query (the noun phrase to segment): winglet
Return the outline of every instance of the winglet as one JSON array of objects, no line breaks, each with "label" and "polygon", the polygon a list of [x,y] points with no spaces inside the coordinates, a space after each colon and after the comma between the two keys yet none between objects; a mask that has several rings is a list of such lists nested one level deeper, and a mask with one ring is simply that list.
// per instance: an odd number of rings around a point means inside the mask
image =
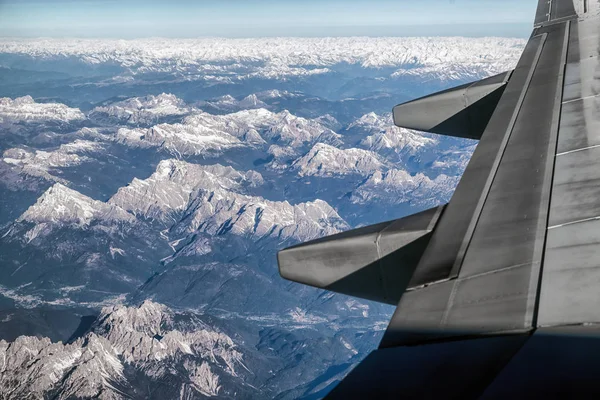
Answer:
[{"label": "winglet", "polygon": [[445,206],[441,206],[400,219],[356,229],[309,242],[285,249],[278,253],[279,268],[281,276],[287,279],[320,288],[380,302],[396,305],[406,290],[415,269],[428,243],[437,222]]},{"label": "winglet", "polygon": [[394,123],[398,126],[411,129],[451,136],[474,139],[480,139],[503,93],[512,71],[510,71],[475,82],[463,85],[427,96],[395,106],[393,110]]}]

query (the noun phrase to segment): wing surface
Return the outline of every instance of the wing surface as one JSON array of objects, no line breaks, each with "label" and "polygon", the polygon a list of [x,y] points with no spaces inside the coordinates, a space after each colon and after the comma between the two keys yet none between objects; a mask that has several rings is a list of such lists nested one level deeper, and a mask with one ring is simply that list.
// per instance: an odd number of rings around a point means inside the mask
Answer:
[{"label": "wing surface", "polygon": [[[400,296],[395,312],[380,345],[329,394],[330,399],[362,398],[596,398],[600,393],[596,378],[600,367],[600,2],[594,0],[539,0],[532,34],[514,71],[402,104],[394,108],[395,124],[442,134],[479,139],[479,143],[452,198],[438,218]],[[339,257],[352,257],[352,252],[343,252]]]}]

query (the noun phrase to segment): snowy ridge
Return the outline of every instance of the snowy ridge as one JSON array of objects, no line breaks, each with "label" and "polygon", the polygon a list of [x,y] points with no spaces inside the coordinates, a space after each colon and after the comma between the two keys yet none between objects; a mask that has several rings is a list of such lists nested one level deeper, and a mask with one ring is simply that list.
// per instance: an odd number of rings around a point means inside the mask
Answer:
[{"label": "snowy ridge", "polygon": [[224,132],[250,143],[264,143],[264,138],[274,142],[280,142],[295,147],[299,146],[304,143],[319,141],[339,142],[340,135],[312,120],[296,116],[285,110],[278,113],[274,113],[264,108],[245,110],[223,115],[214,115],[200,112],[184,119],[186,124],[203,127],[210,130]]},{"label": "snowy ridge", "polygon": [[372,133],[380,132],[392,126],[394,126],[392,114],[388,113],[381,115],[374,112],[370,112],[361,116],[347,126],[345,130],[349,130],[355,128],[360,128]]},{"label": "snowy ridge", "polygon": [[155,173],[145,180],[135,179],[127,186],[122,188],[109,200],[109,204],[114,204],[137,215],[142,215],[147,218],[152,218],[165,222],[169,221],[172,213],[184,211],[188,206],[191,196],[200,189],[209,190],[226,190],[241,189],[245,186],[259,186],[263,184],[263,178],[259,173],[252,171],[241,173],[232,168],[219,165],[204,166],[171,159],[161,161],[157,167]]},{"label": "snowy ridge", "polygon": [[13,99],[4,97],[0,99],[0,127],[10,127],[11,125],[22,124],[43,123],[66,124],[73,122],[85,120],[85,115],[78,109],[69,107],[60,103],[36,103],[30,95]]},{"label": "snowy ridge", "polygon": [[[489,72],[489,75],[494,75],[514,68],[521,53],[519,52],[513,63],[505,63],[506,69],[502,71],[494,71],[488,68],[488,64],[485,62],[477,61],[473,64],[464,64],[460,62],[451,62],[445,65],[446,68],[442,68],[438,65],[422,65],[415,68],[402,68],[391,74],[390,78],[411,78],[415,80],[421,81],[426,79],[441,82],[449,82],[455,80],[477,80],[483,77],[481,73],[483,71]],[[513,54],[507,53],[507,61],[513,57]]]},{"label": "snowy ridge", "polygon": [[78,226],[82,228],[96,220],[122,222],[127,222],[132,223],[136,221],[134,216],[119,207],[95,200],[67,187],[60,183],[56,183],[51,187],[39,198],[35,204],[28,208],[26,212],[20,216],[17,222],[25,221],[40,224],[66,224]]},{"label": "snowy ridge", "polygon": [[13,342],[0,341],[0,395],[4,398],[43,398],[52,393],[59,393],[58,399],[76,398],[129,399],[136,382],[129,382],[124,372],[126,368],[135,367],[149,378],[160,379],[169,375],[172,368],[181,367],[189,376],[180,385],[175,391],[188,390],[210,397],[219,395],[222,391],[220,380],[224,375],[236,380],[245,370],[242,354],[228,335],[200,326],[192,321],[191,328],[186,331],[178,330],[173,322],[174,313],[165,306],[147,300],[138,307],[117,306],[104,308],[90,332],[70,344],[51,343],[49,339],[21,336]]},{"label": "snowy ridge", "polygon": [[4,362],[0,369],[0,393],[7,398],[22,398],[26,397],[43,398],[43,395],[60,385],[60,392],[59,399],[65,399],[73,397],[96,397],[102,394],[101,399],[122,399],[121,393],[113,387],[115,383],[123,380],[122,375],[123,366],[119,360],[117,354],[107,341],[91,333],[84,344],[82,340],[72,344],[52,343],[46,338],[40,339],[33,337],[21,336],[11,343],[0,341],[0,354]]},{"label": "snowy ridge", "polygon": [[[224,367],[230,374],[235,375],[242,362],[242,355],[235,350],[235,345],[231,338],[225,334],[205,329],[194,330],[187,332],[166,328],[173,326],[173,314],[166,306],[148,300],[138,307],[131,307],[117,306],[104,308],[98,319],[94,331],[107,339],[114,347],[123,360],[129,363],[136,363],[173,358],[178,352],[198,355],[202,357],[222,360]],[[158,341],[156,335],[162,337]]]},{"label": "snowy ridge", "polygon": [[290,99],[304,96],[300,93],[296,93],[283,90],[274,89],[258,92],[239,99],[230,95],[226,95],[211,99],[198,102],[193,105],[201,109],[211,108],[226,112],[234,112],[244,110],[262,108],[269,109],[273,106],[266,103],[277,104],[279,100]]},{"label": "snowy ridge", "polygon": [[432,207],[449,200],[460,178],[456,176],[452,177],[441,174],[433,180],[421,173],[412,176],[404,170],[392,169],[386,172],[377,171],[373,174],[362,184],[352,192],[351,201],[358,204],[367,204],[373,201],[382,201],[391,205],[395,204],[406,203],[416,206],[425,207]]},{"label": "snowy ridge", "polygon": [[330,129],[325,127],[317,121],[295,116],[288,111],[284,110],[276,115],[273,121],[266,128],[264,136],[274,142],[282,143],[293,147],[297,147],[307,143],[312,143],[316,141],[332,144],[341,144],[341,136]]},{"label": "snowy ridge", "polygon": [[215,131],[207,129],[201,126],[182,124],[161,124],[147,129],[133,129],[123,128],[119,129],[116,135],[117,142],[133,147],[150,148],[156,147],[161,148],[173,155],[201,155],[208,151],[221,152],[228,149],[243,146],[243,143],[237,138],[225,132]]},{"label": "snowy ridge", "polygon": [[113,103],[107,106],[102,106],[94,108],[90,113],[89,117],[97,121],[112,120],[119,122],[130,124],[144,124],[146,125],[156,123],[160,118],[175,116],[182,116],[192,111],[182,100],[171,94],[162,93],[156,96],[150,95],[143,97],[136,97]]},{"label": "snowy ridge", "polygon": [[212,100],[198,102],[196,105],[200,108],[210,106],[225,111],[233,112],[245,109],[268,108],[268,105],[261,100],[258,96],[258,94],[251,94],[239,100],[230,95],[225,95]]},{"label": "snowy ridge", "polygon": [[371,112],[362,116],[347,126],[346,130],[360,129],[363,132],[371,134],[360,141],[359,146],[373,151],[392,150],[409,154],[413,154],[422,147],[435,145],[437,142],[433,135],[413,130],[398,127],[394,125],[393,119],[391,113],[381,115]]},{"label": "snowy ridge", "polygon": [[392,150],[397,152],[401,152],[409,154],[414,154],[420,149],[426,146],[433,146],[437,141],[417,131],[391,126],[382,131],[369,136],[359,142],[360,146],[373,151]]},{"label": "snowy ridge", "polygon": [[261,108],[222,115],[215,115],[202,112],[196,113],[185,118],[183,123],[171,124],[159,124],[147,129],[133,129],[123,128],[119,129],[116,135],[116,140],[121,143],[132,146],[162,148],[175,155],[200,155],[208,151],[221,152],[227,149],[244,146],[254,146],[266,144],[265,139],[295,147],[318,141],[333,143],[340,143],[339,135],[315,121],[295,116],[287,111],[276,113]]},{"label": "snowy ridge", "polygon": [[376,153],[369,151],[355,148],[345,149],[341,149],[322,143],[318,143],[305,155],[298,159],[292,164],[291,169],[295,170],[301,176],[317,176],[322,177],[336,175],[343,175],[352,174],[367,175],[385,166],[379,159]]},{"label": "snowy ridge", "polygon": [[[86,153],[97,153],[104,149],[100,143],[78,139],[74,140],[76,141],[62,145],[57,149],[49,151],[37,150],[34,151],[25,149],[15,148],[9,149],[4,152],[1,159],[4,163],[9,165],[11,169],[19,175],[37,177],[56,182],[67,184],[67,181],[53,174],[51,170],[55,168],[61,168],[75,166],[90,160]],[[11,182],[4,182],[10,186]],[[2,164],[0,164],[0,169],[3,169]]]},{"label": "snowy ridge", "polygon": [[269,38],[235,39],[213,38],[191,39],[100,40],[90,39],[0,40],[0,53],[27,55],[39,59],[56,59],[74,57],[87,64],[116,64],[133,73],[160,72],[180,74],[201,73],[204,78],[227,72],[249,62],[263,62],[264,64],[245,74],[249,77],[278,78],[325,73],[335,64],[346,63],[367,68],[397,67],[404,72],[406,66],[428,68],[437,71],[447,70],[448,65],[468,65],[468,75],[491,75],[511,69],[520,55],[526,41],[521,39],[452,37],[446,38],[395,38],[342,37],[338,38]]},{"label": "snowy ridge", "polygon": [[[258,238],[268,236],[283,239],[293,238],[299,240],[307,240],[336,232],[349,227],[330,205],[321,200],[293,205],[286,201],[271,201],[258,196],[249,195],[244,193],[247,188],[263,185],[263,177],[255,171],[241,172],[219,165],[203,166],[175,160],[166,160],[159,164],[155,173],[145,180],[136,179],[128,186],[120,189],[108,203],[137,214],[164,222],[174,224],[172,230],[185,235],[198,231],[214,235],[221,235],[227,233],[253,236]],[[176,217],[179,213],[184,213],[180,221]]]},{"label": "snowy ridge", "polygon": [[288,201],[277,202],[240,194],[227,193],[222,190],[201,191],[188,208],[189,216],[176,226],[176,231],[181,233],[198,231],[214,235],[220,235],[228,233],[253,236],[258,238],[267,237],[273,237],[282,240],[291,238],[300,241],[304,241],[336,233],[349,228],[347,224],[327,202],[320,200],[292,205]]}]

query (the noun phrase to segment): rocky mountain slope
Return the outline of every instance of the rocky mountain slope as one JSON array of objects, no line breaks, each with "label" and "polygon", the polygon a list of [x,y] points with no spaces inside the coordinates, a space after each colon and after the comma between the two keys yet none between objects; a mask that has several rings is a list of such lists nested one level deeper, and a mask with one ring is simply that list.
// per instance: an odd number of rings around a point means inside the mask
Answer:
[{"label": "rocky mountain slope", "polygon": [[52,343],[49,339],[23,336],[11,343],[0,341],[0,352],[3,362],[0,368],[0,392],[4,398],[30,397],[39,398],[50,396],[61,399],[80,397],[108,399],[143,398],[149,395],[154,396],[196,398],[214,397],[229,398],[250,398],[258,396],[261,392],[243,380],[250,374],[244,363],[244,355],[228,335],[208,328],[200,319],[190,319],[184,324],[178,320],[181,316],[175,314],[164,306],[149,301],[137,307],[127,307],[117,306],[104,308],[91,328],[85,335],[67,343]]},{"label": "rocky mountain slope", "polygon": [[97,123],[107,124],[124,123],[130,125],[152,125],[167,120],[171,117],[176,117],[185,115],[191,111],[182,100],[171,94],[162,93],[156,96],[152,95],[127,99],[101,106],[95,107],[89,114],[89,118]]},{"label": "rocky mountain slope", "polygon": [[264,330],[255,344],[238,335],[234,338],[215,326],[218,322],[206,315],[174,311],[163,305],[150,301],[146,301],[136,306],[113,306],[103,308],[95,321],[81,336],[72,338],[68,343],[52,342],[48,339],[22,336],[10,343],[0,339],[0,395],[4,398],[42,398],[53,397],[58,399],[81,398],[120,399],[171,398],[202,399],[210,397],[221,398],[268,398],[291,387],[279,370],[300,372],[314,378],[323,370],[318,365],[311,371],[300,369],[293,356],[298,347],[305,349],[309,344],[327,349],[328,355],[350,361],[356,358],[358,351],[344,335],[338,335],[322,344],[309,341],[299,342],[291,333],[284,337],[275,329]]}]

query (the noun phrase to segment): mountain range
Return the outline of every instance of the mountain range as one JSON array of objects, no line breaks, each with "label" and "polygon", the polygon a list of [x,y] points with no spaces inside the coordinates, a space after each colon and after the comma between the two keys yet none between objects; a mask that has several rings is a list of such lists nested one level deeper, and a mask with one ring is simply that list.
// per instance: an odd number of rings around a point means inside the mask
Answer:
[{"label": "mountain range", "polygon": [[377,344],[394,308],[284,281],[277,272],[276,251],[290,245],[416,212],[448,201],[474,149],[475,141],[442,137],[392,126],[391,107],[405,99],[512,68],[524,44],[523,40],[494,38],[327,38],[216,39],[178,40],[0,40],[0,333],[0,398],[157,398],[321,398]]}]

